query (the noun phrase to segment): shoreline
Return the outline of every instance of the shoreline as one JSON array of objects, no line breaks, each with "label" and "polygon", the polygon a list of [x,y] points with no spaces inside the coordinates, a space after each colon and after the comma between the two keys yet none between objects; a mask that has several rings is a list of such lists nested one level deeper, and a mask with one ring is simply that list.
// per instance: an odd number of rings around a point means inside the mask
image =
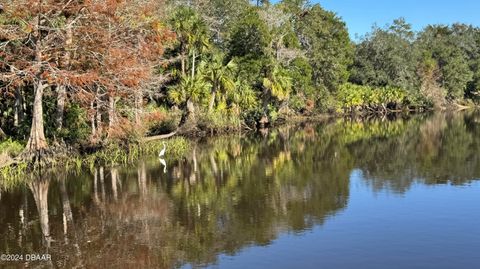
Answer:
[{"label": "shoreline", "polygon": [[[124,163],[138,159],[140,153],[151,154],[159,151],[164,141],[169,148],[179,148],[173,144],[181,145],[179,151],[172,154],[177,158],[181,156],[183,151],[194,141],[202,138],[219,136],[231,133],[248,133],[257,132],[263,128],[252,128],[243,124],[240,126],[229,126],[222,128],[199,129],[198,126],[186,131],[181,131],[177,130],[170,133],[144,137],[135,142],[131,142],[124,144],[109,142],[105,144],[89,145],[86,147],[82,145],[72,145],[53,143],[50,148],[50,155],[36,163],[30,160],[24,158],[19,154],[13,158],[2,152],[0,154],[0,182],[7,173],[15,175],[17,170],[25,171],[34,171],[41,168],[46,169],[56,167],[58,163],[62,163],[66,166],[90,166],[97,163],[119,162]],[[274,124],[268,125],[267,128],[275,128],[287,124],[297,124],[309,122],[323,122],[344,116],[326,113],[306,116],[302,115],[291,116],[277,120]]]},{"label": "shoreline", "polygon": [[[152,155],[159,152],[164,141],[169,148],[177,149],[171,153],[174,158],[181,158],[191,145],[193,141],[203,138],[219,136],[231,133],[247,133],[258,132],[263,129],[274,128],[287,124],[320,123],[342,118],[355,118],[366,119],[388,117],[401,115],[422,114],[434,113],[437,109],[427,109],[425,110],[411,110],[389,111],[385,113],[365,113],[361,111],[355,111],[351,113],[323,113],[308,115],[291,115],[279,118],[272,124],[265,126],[265,128],[252,128],[244,124],[240,126],[228,126],[221,128],[217,128],[201,129],[197,126],[186,131],[179,131],[178,129],[170,133],[144,137],[135,142],[130,142],[121,144],[109,142],[105,144],[95,145],[89,145],[89,147],[68,145],[65,144],[61,146],[57,143],[52,144],[49,156],[37,163],[22,158],[22,153],[12,158],[6,153],[0,152],[0,181],[13,177],[17,177],[22,174],[42,169],[49,169],[57,167],[60,162],[66,167],[74,166],[78,168],[85,167],[91,167],[96,164],[121,163],[128,163],[139,159],[141,154]],[[478,109],[478,106],[463,106],[459,108],[455,105],[439,111],[455,112],[473,109]]]}]

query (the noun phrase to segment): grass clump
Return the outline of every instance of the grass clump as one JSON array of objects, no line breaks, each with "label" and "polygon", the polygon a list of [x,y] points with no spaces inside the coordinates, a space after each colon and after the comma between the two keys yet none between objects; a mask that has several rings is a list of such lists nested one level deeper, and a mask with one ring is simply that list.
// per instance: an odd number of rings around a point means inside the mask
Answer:
[{"label": "grass clump", "polygon": [[209,131],[213,130],[217,132],[219,131],[223,131],[239,129],[241,125],[242,121],[240,115],[237,115],[232,111],[223,110],[225,111],[215,111],[202,113],[199,120],[198,125],[201,130]]},{"label": "grass clump", "polygon": [[168,158],[178,159],[185,155],[188,151],[190,147],[190,142],[186,139],[182,137],[176,137],[164,140],[151,141],[143,143],[128,144],[127,146],[111,143],[107,145],[102,149],[83,158],[83,163],[88,166],[91,167],[98,163],[102,164],[111,163],[126,164],[137,160],[145,156],[153,155],[157,154],[163,147],[163,142],[166,145]]},{"label": "grass clump", "polygon": [[24,147],[24,145],[18,141],[17,141],[9,139],[2,142],[0,142],[0,155],[4,155],[13,158],[17,156],[23,151]]},{"label": "grass clump", "polygon": [[10,190],[18,186],[23,183],[24,183],[25,179],[26,171],[27,173],[28,164],[24,162],[20,162],[13,166],[5,166],[1,168],[0,169],[0,189],[3,190]]}]

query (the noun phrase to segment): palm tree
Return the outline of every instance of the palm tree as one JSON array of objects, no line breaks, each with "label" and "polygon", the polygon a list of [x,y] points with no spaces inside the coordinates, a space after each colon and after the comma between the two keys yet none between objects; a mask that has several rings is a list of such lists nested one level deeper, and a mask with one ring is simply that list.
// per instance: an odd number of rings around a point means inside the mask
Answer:
[{"label": "palm tree", "polygon": [[235,83],[235,90],[228,93],[228,99],[234,104],[238,107],[244,110],[251,110],[258,106],[257,92],[245,81],[240,80]]},{"label": "palm tree", "polygon": [[235,81],[233,77],[233,73],[237,65],[231,59],[225,66],[223,63],[223,55],[215,54],[209,63],[203,61],[200,66],[200,70],[202,70],[202,76],[205,81],[211,84],[211,95],[209,103],[209,111],[213,111],[212,110],[214,106],[217,92],[219,92],[224,96],[229,92],[235,90]]},{"label": "palm tree", "polygon": [[285,69],[279,65],[274,65],[269,73],[263,80],[263,86],[266,91],[272,96],[276,98],[281,101],[288,99],[290,93],[292,89],[292,79],[287,73]]},{"label": "palm tree", "polygon": [[182,75],[186,76],[186,68],[185,59],[187,54],[192,57],[191,74],[193,79],[195,75],[195,66],[197,55],[202,53],[210,47],[208,31],[206,24],[198,14],[191,8],[182,6],[177,9],[170,20],[170,24],[177,35],[177,39],[180,44],[181,64]]},{"label": "palm tree", "polygon": [[[182,76],[180,83],[170,88],[169,93],[168,91],[169,98],[174,104],[182,106],[186,106],[186,115],[195,117],[194,107],[194,103],[198,103],[204,101],[208,95],[208,92],[211,87],[211,85],[200,77],[198,76],[193,78],[189,76]],[[184,121],[185,117],[181,120]]]},{"label": "palm tree", "polygon": [[195,69],[196,58],[206,51],[210,48],[209,37],[206,30],[205,24],[203,22],[201,23],[196,25],[194,29],[193,36],[191,40],[191,46],[192,64],[191,77],[193,78],[195,77],[195,73],[196,67]]}]

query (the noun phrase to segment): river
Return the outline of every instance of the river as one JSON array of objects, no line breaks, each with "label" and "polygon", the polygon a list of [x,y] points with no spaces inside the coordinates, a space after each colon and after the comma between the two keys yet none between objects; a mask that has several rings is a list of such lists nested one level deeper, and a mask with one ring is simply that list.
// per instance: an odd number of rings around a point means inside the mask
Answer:
[{"label": "river", "polygon": [[[167,152],[164,166],[157,157],[146,157],[134,164],[51,171],[32,176],[35,180],[2,190],[0,194],[0,254],[4,254],[0,264],[4,268],[309,268],[480,268],[480,262],[480,149],[480,113],[471,112],[364,119],[336,119],[323,123],[307,123],[243,135],[236,134],[203,139],[194,144],[188,155],[179,160],[170,160]],[[44,260],[26,261],[27,254],[43,255]]]}]

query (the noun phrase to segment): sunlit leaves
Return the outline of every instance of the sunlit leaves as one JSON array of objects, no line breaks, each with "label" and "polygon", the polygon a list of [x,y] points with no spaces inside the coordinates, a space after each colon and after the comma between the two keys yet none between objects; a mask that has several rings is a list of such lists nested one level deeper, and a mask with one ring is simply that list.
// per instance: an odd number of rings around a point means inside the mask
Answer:
[{"label": "sunlit leaves", "polygon": [[228,93],[228,99],[233,103],[239,106],[242,110],[246,111],[251,110],[257,107],[259,103],[259,100],[257,92],[255,92],[249,84],[244,81],[239,80],[235,84],[235,90]]},{"label": "sunlit leaves", "polygon": [[180,46],[186,49],[190,53],[195,50],[202,51],[209,46],[209,35],[207,31],[206,25],[202,18],[192,9],[188,7],[184,6],[179,6],[171,16],[169,22],[173,30],[177,35]]},{"label": "sunlit leaves", "polygon": [[177,105],[181,105],[190,100],[194,102],[201,103],[206,103],[206,100],[209,95],[211,84],[202,79],[198,77],[193,78],[193,79],[189,76],[185,76],[181,78],[180,83],[174,86],[169,90],[168,94],[170,101]]},{"label": "sunlit leaves", "polygon": [[350,108],[361,107],[374,109],[379,106],[386,106],[389,104],[401,104],[406,101],[407,94],[406,91],[399,88],[388,87],[378,88],[373,88],[368,86],[364,86],[347,83],[340,86],[337,93],[337,99],[341,107]]},{"label": "sunlit leaves", "polygon": [[288,99],[292,89],[292,79],[288,75],[286,71],[283,67],[276,65],[278,66],[274,66],[271,72],[268,76],[263,79],[263,87],[269,91],[271,95],[275,97],[281,101]]}]

